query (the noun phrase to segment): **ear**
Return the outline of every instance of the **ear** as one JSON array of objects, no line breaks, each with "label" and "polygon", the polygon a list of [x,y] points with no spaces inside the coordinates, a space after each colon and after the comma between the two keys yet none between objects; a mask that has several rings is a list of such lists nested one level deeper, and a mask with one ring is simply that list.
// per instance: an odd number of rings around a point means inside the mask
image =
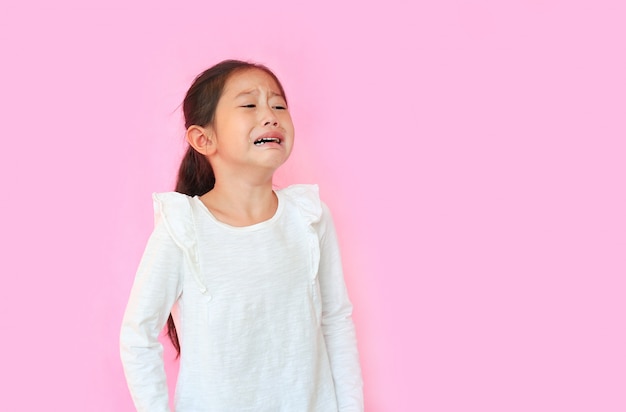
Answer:
[{"label": "ear", "polygon": [[212,126],[204,127],[193,125],[186,130],[186,139],[191,146],[198,152],[206,156],[211,155],[215,151],[216,143]]}]

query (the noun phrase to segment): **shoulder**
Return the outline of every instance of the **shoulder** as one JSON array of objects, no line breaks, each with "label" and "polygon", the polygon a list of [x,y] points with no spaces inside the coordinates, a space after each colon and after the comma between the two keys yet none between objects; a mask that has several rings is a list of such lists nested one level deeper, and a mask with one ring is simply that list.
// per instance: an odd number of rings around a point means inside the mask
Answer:
[{"label": "shoulder", "polygon": [[299,210],[304,217],[311,223],[317,223],[330,217],[330,212],[325,203],[320,199],[319,188],[317,184],[295,184],[276,191],[280,198]]},{"label": "shoulder", "polygon": [[192,205],[193,197],[176,192],[152,193],[153,204],[154,210],[155,226],[163,225],[177,244],[184,248],[190,247],[193,242],[194,224]]},{"label": "shoulder", "polygon": [[189,210],[190,208],[192,197],[176,192],[161,192],[161,193],[152,193],[153,204],[155,212],[155,216],[161,215],[162,216],[169,216],[173,217],[177,215],[183,214]]},{"label": "shoulder", "polygon": [[294,206],[303,212],[309,214],[319,217],[321,213],[321,202],[319,194],[319,187],[315,184],[295,184],[279,190],[278,189],[277,193],[281,200],[285,201],[290,206]]},{"label": "shoulder", "polygon": [[319,188],[317,184],[295,184],[284,188],[277,190],[277,193],[292,199],[307,199],[313,201],[319,201]]},{"label": "shoulder", "polygon": [[188,203],[192,197],[181,193],[175,192],[157,192],[152,194],[152,198],[155,203],[162,205],[172,205]]}]

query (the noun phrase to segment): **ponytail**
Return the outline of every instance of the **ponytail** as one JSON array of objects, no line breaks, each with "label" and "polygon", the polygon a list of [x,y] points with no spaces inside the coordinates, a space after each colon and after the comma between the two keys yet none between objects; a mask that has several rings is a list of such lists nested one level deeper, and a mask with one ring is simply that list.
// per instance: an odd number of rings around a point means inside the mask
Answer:
[{"label": "ponytail", "polygon": [[196,151],[193,147],[189,146],[184,156],[178,171],[178,178],[176,184],[175,191],[184,194],[191,196],[199,196],[204,194],[211,190],[215,184],[215,178],[212,167],[206,157]]}]

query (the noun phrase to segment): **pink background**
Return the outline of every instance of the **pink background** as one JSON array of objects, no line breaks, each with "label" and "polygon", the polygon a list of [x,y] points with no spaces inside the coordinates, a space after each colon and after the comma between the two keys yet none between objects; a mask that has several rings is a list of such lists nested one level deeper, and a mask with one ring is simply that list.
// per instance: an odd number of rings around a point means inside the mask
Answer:
[{"label": "pink background", "polygon": [[[265,63],[275,70],[287,89],[297,133],[296,151],[277,177],[276,183],[317,182],[337,221],[359,339],[368,411],[626,411],[626,255],[625,139],[626,135],[626,10],[620,1],[483,0],[407,1],[366,1],[180,2],[52,2],[4,4],[0,16],[0,109],[3,247],[1,409],[15,411],[133,411],[118,355],[119,324],[138,261],[152,226],[151,192],[171,190],[184,141],[179,105],[194,75],[223,58],[236,57]],[[168,369],[175,370],[168,350]]]}]

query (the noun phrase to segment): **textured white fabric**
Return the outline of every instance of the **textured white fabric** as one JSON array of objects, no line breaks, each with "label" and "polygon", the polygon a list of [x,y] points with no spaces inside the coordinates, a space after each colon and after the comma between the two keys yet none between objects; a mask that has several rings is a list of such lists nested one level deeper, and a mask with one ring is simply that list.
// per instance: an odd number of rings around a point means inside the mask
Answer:
[{"label": "textured white fabric", "polygon": [[362,383],[354,328],[351,317],[352,307],[345,288],[338,245],[331,216],[326,206],[321,202],[316,185],[294,185],[276,192],[279,200],[277,212],[270,220],[247,227],[234,227],[218,222],[198,198],[175,193],[154,194],[155,228],[149,240],[135,279],[121,329],[121,356],[129,388],[138,411],[160,412],[169,411],[166,379],[158,336],[172,310],[181,344],[180,366],[175,402],[176,412],[209,411],[321,411],[363,411]]}]

